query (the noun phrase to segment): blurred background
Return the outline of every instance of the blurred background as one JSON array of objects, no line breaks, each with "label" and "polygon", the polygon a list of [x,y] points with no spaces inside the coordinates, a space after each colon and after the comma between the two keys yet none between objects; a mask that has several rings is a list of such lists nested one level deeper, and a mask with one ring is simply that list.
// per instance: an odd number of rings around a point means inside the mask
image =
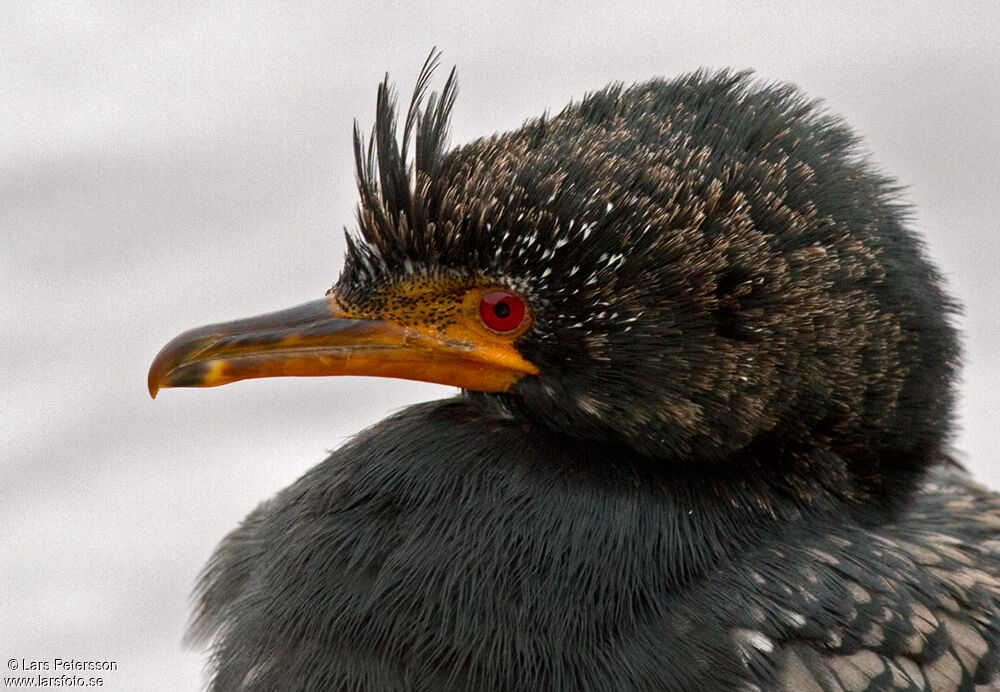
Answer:
[{"label": "blurred background", "polygon": [[5,5],[0,46],[0,676],[7,660],[71,658],[118,661],[104,690],[194,690],[201,685],[205,654],[181,646],[191,587],[214,546],[254,505],[288,484],[359,429],[411,402],[453,394],[448,388],[377,379],[259,380],[208,390],[167,390],[154,402],[146,392],[146,368],[161,345],[188,327],[269,311],[319,297],[339,275],[343,226],[353,226],[355,195],[350,140],[352,119],[371,126],[376,84],[388,70],[406,96],[431,46],[441,47],[444,66],[459,65],[460,92],[453,120],[452,143],[508,129],[615,80],[630,82],[707,67],[753,67],[762,79],[794,82],[848,120],[882,167],[907,185],[918,227],[953,294],[964,303],[965,363],[956,449],[979,480],[1000,489],[996,418],[1000,410],[1000,236],[997,222],[1000,181],[1000,5],[993,3],[838,3],[827,6],[757,2],[533,3],[418,4],[372,1],[248,6],[207,3],[17,3]]}]

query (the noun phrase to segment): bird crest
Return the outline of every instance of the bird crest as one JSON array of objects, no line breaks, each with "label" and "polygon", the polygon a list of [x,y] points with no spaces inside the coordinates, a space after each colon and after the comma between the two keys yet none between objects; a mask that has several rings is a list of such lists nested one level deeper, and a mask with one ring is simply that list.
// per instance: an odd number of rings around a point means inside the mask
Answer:
[{"label": "bird crest", "polygon": [[[397,134],[398,97],[387,73],[378,88],[375,122],[366,142],[358,121],[354,122],[353,141],[357,183],[360,197],[357,213],[359,230],[364,243],[358,243],[347,233],[348,263],[370,277],[380,268],[406,261],[399,251],[413,244],[413,232],[425,228],[427,221],[426,193],[429,182],[437,172],[447,143],[450,116],[457,92],[456,68],[452,68],[441,92],[427,93],[430,81],[440,62],[440,52],[434,48],[425,61],[415,84],[403,124],[402,137]],[[412,162],[410,158],[410,142],[413,146]]]}]

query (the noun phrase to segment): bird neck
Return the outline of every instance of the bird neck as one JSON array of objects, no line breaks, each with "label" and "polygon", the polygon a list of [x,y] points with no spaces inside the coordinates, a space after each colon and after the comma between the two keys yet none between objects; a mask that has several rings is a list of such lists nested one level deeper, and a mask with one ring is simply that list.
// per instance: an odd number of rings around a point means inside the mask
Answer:
[{"label": "bird neck", "polygon": [[[886,522],[895,510],[859,488],[847,462],[828,448],[820,446],[789,449],[762,443],[747,449],[739,457],[722,461],[686,464],[672,463],[664,469],[651,460],[645,462],[646,485],[658,495],[656,503],[666,538],[667,564],[675,586],[681,586],[697,575],[704,574],[767,541],[785,534],[795,534],[804,526],[817,526],[850,522],[871,526]],[[632,463],[641,468],[644,461],[633,458]]]},{"label": "bird neck", "polygon": [[[736,458],[712,462],[667,462],[643,456],[624,445],[589,441],[560,434],[477,401],[459,400],[443,404],[434,415],[459,416],[462,426],[432,425],[436,430],[474,428],[477,452],[464,458],[480,460],[461,464],[465,481],[502,471],[502,481],[487,490],[499,508],[518,505],[538,522],[530,535],[557,538],[566,526],[575,526],[588,538],[587,551],[605,561],[610,553],[629,563],[656,553],[659,570],[674,588],[772,537],[809,523],[854,521],[870,526],[890,519],[894,505],[884,503],[860,487],[847,461],[828,447],[817,443],[793,446],[762,440],[746,449]],[[559,550],[555,542],[544,550]]]}]

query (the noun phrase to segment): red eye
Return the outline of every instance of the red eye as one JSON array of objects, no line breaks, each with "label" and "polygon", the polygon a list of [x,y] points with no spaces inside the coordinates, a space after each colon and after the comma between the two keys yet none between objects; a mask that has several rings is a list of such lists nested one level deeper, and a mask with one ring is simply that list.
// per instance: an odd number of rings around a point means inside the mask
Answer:
[{"label": "red eye", "polygon": [[482,298],[479,307],[479,311],[482,322],[489,328],[498,332],[509,332],[518,328],[524,321],[526,310],[525,302],[516,295],[502,291],[496,291],[485,294]]}]

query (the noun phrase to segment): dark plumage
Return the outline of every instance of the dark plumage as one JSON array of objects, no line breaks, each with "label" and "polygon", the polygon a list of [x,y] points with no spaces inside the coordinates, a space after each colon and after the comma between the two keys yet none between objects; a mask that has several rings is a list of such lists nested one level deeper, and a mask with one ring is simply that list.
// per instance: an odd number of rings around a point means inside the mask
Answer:
[{"label": "dark plumage", "polygon": [[[331,295],[353,330],[361,317],[448,335],[463,324],[462,297],[498,286],[525,300],[531,321],[510,339],[525,365],[510,386],[491,385],[450,400],[416,405],[367,430],[254,512],[221,544],[201,580],[194,637],[213,642],[215,690],[365,689],[550,690],[963,690],[1000,688],[1000,498],[972,483],[946,454],[958,346],[949,320],[954,308],[911,230],[895,184],[872,169],[849,129],[788,86],[764,86],[742,73],[704,73],[603,90],[549,118],[445,152],[447,121],[455,93],[454,72],[440,96],[423,97],[435,60],[427,61],[399,138],[389,83],[380,87],[375,129],[367,147],[356,133],[360,233],[349,240],[346,266]],[[197,350],[232,328],[193,331],[170,349],[174,370],[153,364],[159,385],[219,384],[217,365]]]}]

